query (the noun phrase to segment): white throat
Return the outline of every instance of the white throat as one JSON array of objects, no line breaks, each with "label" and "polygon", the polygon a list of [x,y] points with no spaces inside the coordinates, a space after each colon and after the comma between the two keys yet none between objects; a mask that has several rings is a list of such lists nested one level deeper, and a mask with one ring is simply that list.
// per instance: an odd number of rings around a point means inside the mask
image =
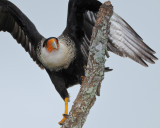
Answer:
[{"label": "white throat", "polygon": [[74,45],[73,41],[69,40],[67,41],[64,36],[60,36],[58,39],[59,45],[59,49],[57,50],[53,50],[52,52],[48,52],[48,51],[45,47],[41,46],[40,55],[39,54],[39,59],[44,66],[51,71],[55,70],[56,71],[60,70],[61,69],[67,69],[72,61],[73,61],[76,55],[75,43]]}]

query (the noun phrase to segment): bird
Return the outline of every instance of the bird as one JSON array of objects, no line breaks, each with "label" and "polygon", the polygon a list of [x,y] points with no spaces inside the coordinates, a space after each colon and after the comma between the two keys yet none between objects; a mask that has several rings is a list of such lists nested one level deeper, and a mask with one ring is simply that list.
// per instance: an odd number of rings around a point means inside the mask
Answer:
[{"label": "bird", "polygon": [[[69,0],[68,5],[68,11],[67,22],[66,27],[62,33],[59,37],[52,37],[46,38],[40,34],[33,23],[29,19],[18,7],[8,0],[0,0],[0,31],[9,32],[12,36],[18,43],[22,45],[26,52],[28,52],[30,56],[37,65],[42,69],[46,70],[55,88],[65,103],[65,111],[63,115],[63,119],[58,123],[61,125],[64,123],[68,116],[68,109],[69,95],[67,89],[73,85],[82,84],[83,78],[85,75],[85,68],[87,64],[91,37],[93,28],[96,21],[97,15],[102,3],[97,0]],[[154,55],[156,52],[143,42],[143,40],[126,21],[113,11],[110,21],[110,31],[109,29],[107,48],[109,52],[112,52],[122,57],[127,57],[140,64],[143,66],[148,67],[147,61],[153,65],[158,58]],[[107,71],[112,70],[106,67],[104,70]]]}]

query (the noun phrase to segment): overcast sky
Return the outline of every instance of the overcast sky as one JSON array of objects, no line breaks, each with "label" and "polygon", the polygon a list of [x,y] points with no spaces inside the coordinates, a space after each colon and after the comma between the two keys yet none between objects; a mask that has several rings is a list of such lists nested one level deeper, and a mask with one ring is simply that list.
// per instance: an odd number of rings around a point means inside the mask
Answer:
[{"label": "overcast sky", "polygon": [[[0,110],[0,128],[59,128],[58,122],[61,120],[64,109],[64,102],[56,91],[50,80],[50,79],[45,71],[40,69],[32,60],[22,47],[7,33],[1,33],[0,34]],[[97,97],[97,101],[91,110],[86,122],[83,128],[95,128],[99,127],[108,128],[160,128],[160,61],[155,61],[157,63],[146,68],[126,58],[122,58],[111,53],[110,52],[110,57],[105,64],[115,70],[105,75],[105,78],[102,84],[101,92],[101,96]],[[112,0],[115,12],[125,19],[139,34],[149,46],[157,52],[156,56],[160,59],[160,1],[158,0]],[[12,0],[12,2],[20,8],[31,20],[36,26],[39,32],[46,37],[59,36],[65,28],[66,22],[68,0]],[[69,108],[71,108],[73,102],[80,88],[79,85],[68,89],[71,99],[70,98]]]}]

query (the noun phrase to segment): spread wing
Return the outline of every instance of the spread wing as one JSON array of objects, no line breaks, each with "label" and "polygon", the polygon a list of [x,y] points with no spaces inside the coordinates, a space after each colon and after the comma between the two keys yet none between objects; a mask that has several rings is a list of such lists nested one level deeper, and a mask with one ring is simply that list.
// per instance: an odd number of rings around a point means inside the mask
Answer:
[{"label": "spread wing", "polygon": [[[144,66],[148,66],[145,62],[154,63],[154,60],[158,60],[157,59],[154,55],[155,53],[150,47],[145,44],[140,36],[132,29],[130,25],[126,22],[119,16],[115,13],[114,12],[111,18],[110,23],[111,21],[109,36],[109,40],[107,48],[110,51],[120,56],[124,57],[128,57]],[[97,13],[101,5],[101,2],[94,0],[86,1],[88,0],[69,0],[67,26],[68,31],[67,32],[71,35],[69,36],[73,37],[76,43],[80,44],[80,49],[84,57],[86,62],[87,62],[89,50],[90,43],[90,39],[92,34],[92,30],[94,25],[96,21]]]},{"label": "spread wing", "polygon": [[[74,40],[75,43],[76,41],[76,46],[81,49],[80,50],[83,55],[84,59],[84,63],[86,64],[88,60],[88,56],[90,43],[90,37],[92,33],[92,29],[94,25],[93,23],[92,25],[88,24],[92,27],[87,28],[87,26],[85,26],[85,22],[84,21],[86,20],[84,16],[85,12],[89,10],[95,13],[98,11],[101,4],[102,3],[97,0],[69,0],[68,7],[68,8],[67,26],[63,33],[65,35],[67,35]],[[89,35],[87,35],[85,34],[89,32],[90,32]],[[86,31],[85,29],[86,27]]]},{"label": "spread wing", "polygon": [[36,47],[41,40],[45,38],[41,35],[39,33],[33,23],[18,9],[15,5],[10,2],[6,0],[0,0],[0,31],[9,32],[17,42],[21,44],[24,49],[28,52],[33,60],[42,68],[44,67],[42,65],[37,58],[36,51]]},{"label": "spread wing", "polygon": [[[153,61],[158,59],[152,54],[155,54],[155,51],[154,51],[148,46],[144,43],[142,39],[132,28],[128,23],[115,13],[113,13],[113,15],[110,20],[111,25],[110,26],[109,38],[108,47],[107,45],[108,50],[114,53],[123,57],[128,57],[144,66],[149,66],[145,63],[147,62],[152,63],[152,64],[156,62]],[[89,42],[87,40],[90,40],[92,31],[92,29],[96,20],[96,13],[89,11],[84,14],[84,29],[86,37],[84,39],[85,41],[82,43],[90,45],[89,44]]]}]

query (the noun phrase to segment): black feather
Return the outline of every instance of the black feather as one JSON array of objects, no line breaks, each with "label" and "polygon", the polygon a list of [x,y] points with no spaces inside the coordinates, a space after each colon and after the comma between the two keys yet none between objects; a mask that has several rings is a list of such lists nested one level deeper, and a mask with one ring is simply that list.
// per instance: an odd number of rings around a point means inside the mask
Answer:
[{"label": "black feather", "polygon": [[43,36],[40,34],[39,33],[33,23],[17,8],[14,4],[7,0],[0,0],[0,31],[6,31],[10,33],[13,37],[13,38],[17,40],[18,43],[22,43],[21,44],[24,48],[30,55],[36,63],[38,63],[39,66],[42,67],[42,65],[37,58],[36,54],[31,54],[34,52],[29,52],[29,48],[29,43],[31,43],[32,50],[36,48],[39,42],[42,40]]}]

